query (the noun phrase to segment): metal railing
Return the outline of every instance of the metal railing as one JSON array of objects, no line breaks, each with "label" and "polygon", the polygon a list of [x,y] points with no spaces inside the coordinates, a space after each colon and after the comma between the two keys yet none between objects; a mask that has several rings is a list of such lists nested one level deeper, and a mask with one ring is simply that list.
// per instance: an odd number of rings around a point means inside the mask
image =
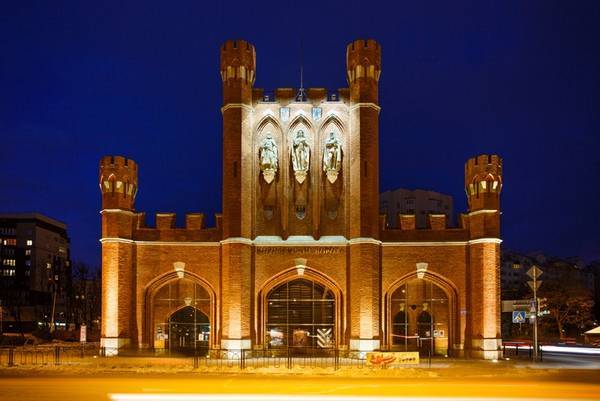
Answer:
[{"label": "metal railing", "polygon": [[39,365],[58,365],[78,362],[87,356],[98,355],[98,343],[87,343],[75,346],[34,346],[12,347],[4,347],[0,348],[0,366],[6,366],[11,367],[16,366]]},{"label": "metal railing", "polygon": [[355,368],[364,368],[366,364],[364,356],[358,352],[329,349],[306,348],[297,348],[270,349],[256,350],[207,350],[200,355],[193,355],[192,359],[194,368],[212,367],[221,368],[257,369],[270,368],[293,369],[316,368],[337,370],[342,367]]}]

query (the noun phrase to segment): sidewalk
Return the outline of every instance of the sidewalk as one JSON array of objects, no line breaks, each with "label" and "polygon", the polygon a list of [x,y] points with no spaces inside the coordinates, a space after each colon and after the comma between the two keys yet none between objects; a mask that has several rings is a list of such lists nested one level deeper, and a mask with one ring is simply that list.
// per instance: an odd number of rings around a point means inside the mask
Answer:
[{"label": "sidewalk", "polygon": [[81,359],[56,365],[50,363],[43,365],[17,365],[12,367],[0,366],[0,377],[59,375],[74,376],[117,375],[128,373],[143,375],[167,374],[239,376],[250,375],[288,376],[293,375],[308,376],[355,377],[372,377],[408,379],[460,379],[469,378],[487,380],[496,378],[509,379],[547,379],[558,380],[564,376],[579,381],[597,377],[600,372],[600,362],[595,368],[567,367],[550,362],[542,362],[534,363],[528,360],[501,360],[496,362],[477,360],[453,359],[434,359],[429,367],[428,361],[422,362],[418,365],[408,365],[404,367],[383,369],[367,367],[350,367],[341,365],[339,369],[303,366],[296,364],[290,369],[284,366],[274,367],[255,367],[249,366],[241,370],[237,361],[225,362],[219,365],[194,367],[191,358],[148,357],[86,357]]}]

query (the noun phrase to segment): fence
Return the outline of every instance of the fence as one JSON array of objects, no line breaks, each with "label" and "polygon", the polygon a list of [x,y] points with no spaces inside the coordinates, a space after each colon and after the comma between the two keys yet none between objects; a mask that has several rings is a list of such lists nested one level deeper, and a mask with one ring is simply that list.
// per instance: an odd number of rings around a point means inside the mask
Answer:
[{"label": "fence", "polygon": [[249,349],[241,350],[229,350],[200,348],[193,350],[193,354],[157,353],[153,350],[121,352],[117,357],[103,357],[107,355],[106,350],[99,347],[97,343],[93,344],[87,344],[73,347],[57,346],[19,347],[0,348],[0,365],[5,367],[34,365],[45,366],[73,365],[89,363],[92,357],[96,357],[95,361],[102,366],[103,361],[125,362],[125,366],[134,366],[138,364],[145,367],[154,365],[161,366],[171,365],[186,368],[200,369],[205,368],[219,370],[274,369],[321,369],[325,370],[354,369],[362,369],[367,367],[366,356],[364,352],[333,349],[309,348],[293,348],[254,350]]},{"label": "fence", "polygon": [[10,367],[20,365],[57,365],[73,363],[79,361],[87,356],[98,355],[98,343],[87,343],[76,346],[38,346],[12,347],[0,348],[0,366],[6,366]]},{"label": "fence", "polygon": [[[523,340],[518,341],[503,341],[503,358],[512,357],[510,356],[517,357],[527,355],[529,359],[533,359],[533,346],[531,341]],[[538,345],[538,356],[540,361],[543,361],[543,352],[542,347],[540,342]],[[521,349],[521,354],[518,353]]]},{"label": "fence", "polygon": [[338,370],[342,367],[355,368],[365,368],[366,362],[363,353],[348,351],[341,351],[336,349],[288,348],[286,349],[258,350],[212,350],[192,357],[194,368],[209,367],[223,368],[256,369],[272,368],[277,369],[291,369],[298,368],[302,369],[315,368]]}]

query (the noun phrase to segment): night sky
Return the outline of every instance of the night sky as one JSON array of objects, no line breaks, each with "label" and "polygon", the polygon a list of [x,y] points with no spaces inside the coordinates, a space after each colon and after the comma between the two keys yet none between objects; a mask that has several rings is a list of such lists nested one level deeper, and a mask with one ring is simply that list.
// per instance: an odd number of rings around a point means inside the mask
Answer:
[{"label": "night sky", "polygon": [[374,38],[382,44],[382,73],[380,83],[380,153],[382,190],[400,187],[430,189],[454,195],[457,212],[467,209],[463,186],[463,166],[467,158],[480,153],[497,153],[504,158],[504,187],[502,198],[504,246],[521,251],[541,250],[551,255],[600,258],[600,136],[600,1],[454,1],[350,2],[176,1],[6,1],[0,7],[0,212],[38,211],[67,223],[72,241],[72,259],[100,266],[100,195],[98,185],[98,163],[101,156],[122,154],[134,159],[141,165],[136,209],[149,213],[176,211],[181,225],[185,211],[203,211],[212,223],[221,206],[221,83],[219,73],[219,47],[226,39],[246,39],[257,47],[257,88],[298,87],[300,38],[304,41],[305,87],[345,88],[345,45],[357,38]]}]

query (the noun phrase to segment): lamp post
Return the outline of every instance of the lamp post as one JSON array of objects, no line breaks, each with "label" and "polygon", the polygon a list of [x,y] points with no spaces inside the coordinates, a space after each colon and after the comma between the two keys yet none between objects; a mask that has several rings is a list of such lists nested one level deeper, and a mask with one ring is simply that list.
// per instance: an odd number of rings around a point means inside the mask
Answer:
[{"label": "lamp post", "polygon": [[531,312],[534,312],[532,317],[534,321],[533,334],[533,352],[534,360],[537,361],[538,357],[538,323],[537,319],[538,315],[538,306],[539,304],[537,296],[537,290],[540,286],[542,284],[542,280],[538,280],[538,277],[542,275],[543,271],[535,265],[528,270],[527,275],[533,279],[528,281],[528,284],[533,291],[533,304]]}]

